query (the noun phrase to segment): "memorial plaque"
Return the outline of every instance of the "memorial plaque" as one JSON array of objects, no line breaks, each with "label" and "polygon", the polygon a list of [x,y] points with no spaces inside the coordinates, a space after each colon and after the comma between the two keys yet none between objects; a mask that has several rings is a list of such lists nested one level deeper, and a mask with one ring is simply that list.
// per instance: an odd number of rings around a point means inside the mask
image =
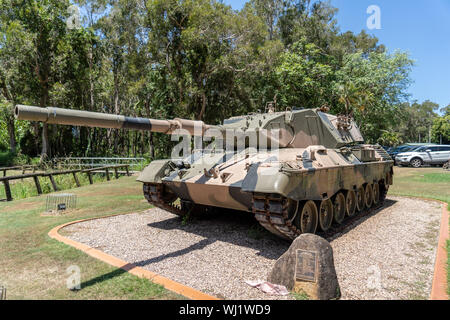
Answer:
[{"label": "memorial plaque", "polygon": [[59,204],[57,206],[57,210],[60,211],[66,210],[66,204],[64,203]]},{"label": "memorial plaque", "polygon": [[317,282],[317,275],[318,265],[317,252],[298,249],[296,252],[295,281],[300,281]]}]

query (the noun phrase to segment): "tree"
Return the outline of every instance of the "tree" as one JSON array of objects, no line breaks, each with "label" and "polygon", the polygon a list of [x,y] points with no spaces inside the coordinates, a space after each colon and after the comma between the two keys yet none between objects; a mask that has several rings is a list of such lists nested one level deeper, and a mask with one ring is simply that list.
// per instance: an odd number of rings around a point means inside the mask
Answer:
[{"label": "tree", "polygon": [[382,130],[382,133],[380,137],[376,142],[383,146],[388,146],[390,147],[399,145],[404,142],[403,141],[399,133],[387,130]]},{"label": "tree", "polygon": [[283,8],[283,1],[279,0],[251,0],[251,4],[256,10],[257,15],[263,18],[268,30],[268,40],[274,40],[275,29],[279,18]]},{"label": "tree", "polygon": [[[58,54],[58,50],[66,34],[66,24],[65,19],[68,15],[67,10],[70,1],[48,0],[23,1],[11,0],[5,0],[1,2],[1,8],[4,13],[3,24],[7,26],[15,25],[19,25],[22,30],[30,36],[33,46],[26,59],[28,63],[28,67],[32,68],[33,75],[28,80],[29,85],[35,88],[34,92],[35,96],[39,101],[39,106],[43,107],[47,106],[49,99],[49,93],[53,85],[54,63],[54,59]],[[41,160],[47,156],[49,151],[48,126],[44,123],[42,127],[42,145]]]},{"label": "tree", "polygon": [[392,121],[396,119],[400,104],[408,98],[406,90],[410,82],[409,75],[413,62],[406,53],[397,52],[390,54],[385,52],[381,53],[372,52],[366,58],[361,51],[345,57],[343,66],[336,73],[336,79],[333,84],[334,100],[331,104],[335,112],[339,113],[346,112],[354,116],[360,126],[363,134],[368,141],[376,141],[381,134],[381,130],[388,128]]},{"label": "tree", "polygon": [[441,112],[445,115],[449,115],[450,113],[450,104],[444,108],[442,108]]},{"label": "tree", "polygon": [[[181,118],[198,119],[213,124],[221,123],[225,118],[263,110],[266,103],[276,97],[280,108],[293,107],[315,108],[327,105],[334,114],[344,113],[354,115],[368,142],[396,143],[396,139],[408,141],[429,138],[430,123],[421,119],[433,117],[433,105],[403,104],[408,98],[406,92],[412,62],[405,53],[388,53],[379,40],[363,31],[358,34],[350,32],[340,33],[336,18],[336,9],[327,2],[310,0],[249,0],[241,10],[237,11],[217,0],[28,0],[0,0],[0,95],[1,137],[11,137],[7,143],[12,150],[15,146],[31,156],[39,154],[57,156],[73,154],[81,156],[144,155],[154,158],[166,157],[171,144],[170,137],[162,134],[98,128],[76,128],[14,122],[10,107],[17,103],[68,108],[152,118]],[[67,28],[68,6],[74,3],[82,5],[83,23],[78,29]]]},{"label": "tree", "polygon": [[304,37],[303,39],[293,44],[291,51],[283,53],[281,59],[281,63],[275,70],[279,84],[279,102],[286,107],[302,107],[311,108],[329,104],[330,89],[330,85],[334,77],[334,73],[332,65],[332,58],[321,53],[320,49],[314,44],[308,43]]},{"label": "tree", "polygon": [[[16,151],[16,131],[14,118],[12,109],[15,104],[19,102],[25,103],[25,98],[30,91],[26,84],[28,83],[28,75],[23,72],[29,67],[31,62],[29,56],[32,51],[33,44],[31,35],[25,30],[21,24],[16,21],[11,21],[7,14],[9,10],[0,10],[0,94],[1,100],[0,113],[1,117],[5,122],[9,138],[9,147],[13,153]],[[0,1],[0,8],[4,9],[7,3]]]},{"label": "tree", "polygon": [[450,114],[446,114],[445,116],[435,118],[433,122],[432,129],[431,128],[433,142],[439,143],[442,144],[446,144],[450,143]]}]

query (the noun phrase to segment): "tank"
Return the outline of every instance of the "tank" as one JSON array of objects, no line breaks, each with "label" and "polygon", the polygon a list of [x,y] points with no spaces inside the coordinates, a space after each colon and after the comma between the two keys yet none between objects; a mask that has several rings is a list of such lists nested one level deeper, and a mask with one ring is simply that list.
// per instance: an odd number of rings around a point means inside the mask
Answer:
[{"label": "tank", "polygon": [[[181,144],[189,151],[181,156],[174,156],[170,159],[152,161],[139,175],[137,180],[143,184],[143,193],[149,203],[182,217],[199,212],[207,213],[216,208],[232,209],[252,214],[261,225],[275,235],[291,240],[303,233],[327,232],[333,225],[342,225],[352,217],[364,211],[382,206],[389,187],[393,181],[393,161],[381,146],[366,144],[355,121],[347,116],[336,116],[329,114],[325,108],[276,111],[274,104],[269,103],[264,112],[229,118],[220,125],[208,125],[200,121],[184,119],[160,120],[55,108],[43,108],[19,105],[14,108],[16,119],[77,126],[142,130],[176,135],[176,140],[186,136],[190,139]],[[190,148],[191,144],[190,136],[194,136],[194,149]]]}]

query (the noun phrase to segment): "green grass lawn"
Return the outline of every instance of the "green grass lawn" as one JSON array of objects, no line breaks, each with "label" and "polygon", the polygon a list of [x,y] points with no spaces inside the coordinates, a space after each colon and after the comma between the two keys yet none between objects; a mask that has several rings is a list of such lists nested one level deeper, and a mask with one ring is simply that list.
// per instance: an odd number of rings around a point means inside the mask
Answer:
[{"label": "green grass lawn", "polygon": [[[420,197],[434,199],[442,201],[448,204],[447,208],[450,208],[450,171],[445,171],[441,168],[407,168],[395,167],[394,172],[394,182],[389,191],[389,195],[406,196]],[[447,292],[450,297],[450,241],[447,241],[447,252],[448,256],[447,271]]]},{"label": "green grass lawn", "polygon": [[[0,202],[0,286],[7,287],[7,299],[177,299],[181,297],[146,279],[142,279],[97,260],[84,253],[50,238],[46,235],[53,227],[75,220],[108,215],[143,211],[149,207],[142,194],[141,184],[135,181],[135,177],[123,177],[118,180],[90,185],[69,190],[78,196],[78,208],[61,216],[41,216],[45,208],[45,195],[11,202]],[[68,291],[66,283],[69,277],[67,269],[72,266],[80,267],[81,274],[81,291]]]},{"label": "green grass lawn", "polygon": [[450,171],[445,171],[441,168],[411,168],[395,167],[394,174],[394,184],[390,187],[389,192],[390,195],[421,197],[439,200],[450,204]]}]

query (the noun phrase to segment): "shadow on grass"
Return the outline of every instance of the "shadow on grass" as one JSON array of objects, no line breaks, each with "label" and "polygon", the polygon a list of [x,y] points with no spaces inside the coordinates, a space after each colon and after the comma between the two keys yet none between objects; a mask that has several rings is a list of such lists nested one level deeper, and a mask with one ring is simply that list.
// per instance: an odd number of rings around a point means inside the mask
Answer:
[{"label": "shadow on grass", "polygon": [[81,283],[81,289],[84,289],[91,286],[110,280],[123,274],[134,268],[135,266],[131,264],[128,264],[123,267],[126,270],[122,269],[117,269],[109,273],[105,274],[99,276],[89,280]]},{"label": "shadow on grass", "polygon": [[200,250],[217,241],[213,239],[204,239],[190,246],[183,249],[179,250],[166,254],[161,255],[157,257],[152,258],[141,261],[135,263],[136,266],[145,266],[153,263],[157,263],[169,258],[172,258],[184,255],[191,252],[196,250]]}]

